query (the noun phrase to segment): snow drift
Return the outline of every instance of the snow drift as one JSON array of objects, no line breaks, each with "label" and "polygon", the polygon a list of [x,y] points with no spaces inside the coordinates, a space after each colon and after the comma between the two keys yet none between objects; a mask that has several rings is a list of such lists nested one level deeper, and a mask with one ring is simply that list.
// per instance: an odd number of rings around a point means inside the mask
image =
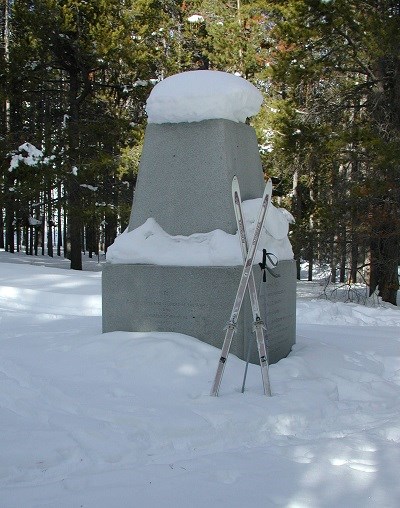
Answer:
[{"label": "snow drift", "polygon": [[[155,507],[188,506],[199,508],[222,506],[233,508],[269,506],[323,508],[350,506],[356,508],[397,507],[400,495],[397,471],[400,458],[400,310],[391,306],[368,308],[307,298],[298,300],[298,342],[289,357],[270,367],[272,398],[263,396],[259,367],[250,365],[246,394],[239,393],[245,363],[230,355],[218,399],[208,396],[220,351],[192,337],[171,333],[139,333],[117,332],[101,335],[101,316],[87,313],[87,299],[100,298],[100,273],[76,272],[49,267],[0,263],[0,451],[0,506],[7,508],[68,508],[75,506],[102,508],[129,506]],[[0,261],[19,258],[0,252]],[[31,263],[43,259],[29,256]],[[22,263],[28,256],[19,256]]]}]

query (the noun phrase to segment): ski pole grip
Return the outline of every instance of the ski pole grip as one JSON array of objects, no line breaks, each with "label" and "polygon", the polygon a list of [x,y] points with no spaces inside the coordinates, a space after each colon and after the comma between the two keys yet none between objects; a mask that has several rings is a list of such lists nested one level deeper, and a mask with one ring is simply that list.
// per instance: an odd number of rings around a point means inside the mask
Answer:
[{"label": "ski pole grip", "polygon": [[266,249],[263,249],[263,251],[262,262],[258,264],[263,272],[263,282],[266,282],[266,265],[267,253]]}]

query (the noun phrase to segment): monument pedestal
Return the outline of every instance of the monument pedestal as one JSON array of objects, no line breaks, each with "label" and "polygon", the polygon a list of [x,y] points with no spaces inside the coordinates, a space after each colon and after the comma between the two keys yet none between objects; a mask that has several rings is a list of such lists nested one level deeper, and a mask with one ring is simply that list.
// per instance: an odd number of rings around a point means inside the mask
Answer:
[{"label": "monument pedestal", "polygon": [[[207,233],[219,229],[230,234],[236,234],[237,228],[231,194],[232,178],[236,175],[239,181],[242,200],[261,198],[265,185],[255,130],[248,125],[224,119],[213,119],[195,122],[151,124],[147,126],[128,231],[135,230],[152,217],[168,234],[189,236],[195,233]],[[171,266],[136,264],[106,264],[103,273],[103,332],[109,332],[118,330],[144,332],[158,331],[177,332],[192,336],[221,349],[224,336],[224,328],[230,317],[243,266]],[[269,361],[273,363],[287,355],[295,341],[295,312],[296,278],[294,261],[281,261],[276,269],[281,277],[275,278],[269,274],[260,296],[260,307],[267,310],[263,317],[267,327]],[[242,359],[246,359],[248,343],[252,346],[251,362],[259,363],[256,343],[252,336],[252,316],[249,299],[246,294],[231,352]],[[259,284],[261,270],[255,265],[256,284]]]},{"label": "monument pedestal", "polygon": [[[210,266],[202,267],[188,267],[120,264],[106,264],[103,271],[103,332],[109,332],[118,330],[144,332],[159,331],[176,332],[192,336],[221,349],[224,336],[224,328],[230,316],[243,266],[227,267]],[[269,362],[274,363],[287,356],[295,340],[295,316],[296,292],[295,261],[282,261],[274,271],[281,276],[275,279],[267,271],[267,282],[262,284],[260,294],[260,304],[261,312],[267,328]],[[246,293],[237,328],[230,352],[246,360],[248,343],[251,347],[251,363],[259,363],[256,343],[252,329],[253,322],[249,298]],[[254,270],[257,288],[260,288],[261,270],[255,265]]]}]

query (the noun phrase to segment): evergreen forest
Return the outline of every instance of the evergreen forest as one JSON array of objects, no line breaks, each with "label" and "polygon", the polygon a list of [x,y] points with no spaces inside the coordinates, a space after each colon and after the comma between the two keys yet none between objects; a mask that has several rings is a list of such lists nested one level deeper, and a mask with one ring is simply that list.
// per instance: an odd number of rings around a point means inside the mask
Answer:
[{"label": "evergreen forest", "polygon": [[314,263],[328,264],[332,281],[348,283],[367,282],[371,294],[377,291],[384,301],[396,304],[400,243],[400,1],[381,0],[0,0],[0,248],[12,253],[22,251],[29,255],[67,256],[73,269],[82,269],[82,254],[92,256],[104,251],[128,224],[146,123],[145,102],[154,85],[167,76],[188,70],[209,69],[235,73],[252,82],[266,96],[260,113],[250,121],[257,133],[265,176],[274,179],[274,203],[289,210],[295,218],[291,238],[300,275],[300,259],[308,262],[310,281]]}]

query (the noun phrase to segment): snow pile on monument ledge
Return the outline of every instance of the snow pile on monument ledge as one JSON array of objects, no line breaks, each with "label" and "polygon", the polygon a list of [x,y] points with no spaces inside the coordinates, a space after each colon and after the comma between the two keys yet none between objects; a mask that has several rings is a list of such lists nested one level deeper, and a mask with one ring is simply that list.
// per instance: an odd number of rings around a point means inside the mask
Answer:
[{"label": "snow pile on monument ledge", "polygon": [[[263,100],[262,94],[255,86],[239,76],[217,71],[190,71],[169,77],[157,84],[148,98],[146,109],[149,123],[197,122],[208,119],[224,119],[241,122],[258,113]],[[107,260],[112,263],[136,263],[187,266],[233,266],[241,264],[242,260],[238,236],[219,230],[187,236],[170,236],[153,218],[149,218],[143,225],[130,232],[126,231],[118,237],[108,251]],[[268,245],[268,249],[281,260],[293,259],[293,253],[288,237],[288,225],[293,219],[286,210],[278,209],[271,205],[266,220],[266,225],[260,245]],[[262,199],[254,199],[243,203],[248,235],[252,235],[260,204]],[[261,257],[259,252],[256,261],[260,261]]]}]

